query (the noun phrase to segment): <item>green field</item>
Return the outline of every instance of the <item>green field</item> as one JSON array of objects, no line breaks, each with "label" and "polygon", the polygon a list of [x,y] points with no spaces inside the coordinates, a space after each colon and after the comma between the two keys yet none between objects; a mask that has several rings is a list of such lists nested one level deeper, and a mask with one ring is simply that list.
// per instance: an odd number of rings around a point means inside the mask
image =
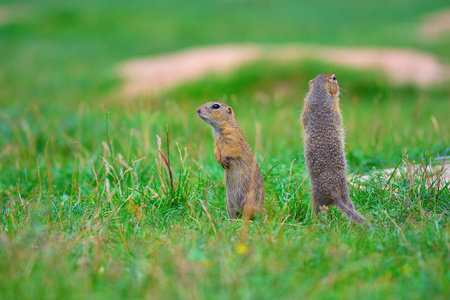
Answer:
[{"label": "green field", "polygon": [[[444,63],[450,63],[450,35],[431,42],[422,41],[417,30],[426,15],[448,7],[447,1],[309,1],[160,1],[0,1],[0,299],[101,299],[105,298],[208,299],[301,299],[448,299],[450,295],[450,188],[430,179],[428,175],[405,172],[388,180],[375,170],[396,167],[407,161],[427,165],[450,153],[450,89],[448,83],[426,88],[392,85],[385,76],[377,72],[356,70],[317,61],[282,63],[264,61],[248,64],[228,75],[214,75],[182,85],[163,94],[124,99],[120,96],[121,81],[115,68],[124,60],[169,52],[195,46],[232,43],[254,43],[274,45],[294,42],[333,46],[402,47],[428,52]],[[323,72],[335,73],[342,89],[341,106],[346,132],[346,146],[352,183],[361,174],[371,174],[361,188],[352,184],[350,192],[356,208],[368,221],[369,227],[352,226],[336,208],[319,220],[310,210],[310,189],[304,161],[299,118],[308,81]],[[196,108],[213,99],[230,104],[260,164],[265,181],[265,215],[251,224],[228,220],[222,167],[214,159],[211,129],[197,117]],[[161,152],[170,159],[173,183],[159,151],[157,136],[161,138]]]}]

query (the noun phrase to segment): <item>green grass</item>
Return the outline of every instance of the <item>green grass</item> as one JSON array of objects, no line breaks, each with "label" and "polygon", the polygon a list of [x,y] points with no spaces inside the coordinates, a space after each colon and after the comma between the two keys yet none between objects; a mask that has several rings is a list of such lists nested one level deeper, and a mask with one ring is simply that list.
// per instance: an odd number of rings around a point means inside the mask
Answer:
[{"label": "green grass", "polygon": [[[422,42],[415,31],[424,15],[448,6],[445,1],[378,1],[376,5],[354,1],[311,1],[300,4],[295,1],[185,1],[160,2],[80,1],[64,3],[55,1],[7,2],[0,7],[11,11],[11,21],[0,26],[0,299],[120,298],[188,298],[203,299],[248,298],[265,299],[282,298],[447,299],[450,295],[450,228],[448,224],[450,188],[436,183],[428,184],[426,176],[404,172],[388,181],[372,168],[396,167],[403,159],[423,164],[450,153],[449,84],[423,89],[412,86],[392,86],[383,75],[371,71],[363,72],[313,61],[282,64],[259,62],[244,66],[229,76],[212,76],[179,86],[163,95],[125,101],[116,95],[121,83],[115,74],[116,65],[126,59],[208,44],[255,42],[269,44],[296,42],[332,45],[409,47],[434,54],[448,64],[450,47],[448,35],[433,43]],[[367,218],[370,228],[349,225],[344,216],[336,209],[320,220],[311,213],[309,183],[303,159],[299,118],[308,81],[320,72],[335,72],[342,88],[341,105],[346,131],[346,146],[351,174],[371,174],[363,189],[351,185],[351,195],[358,211]],[[214,159],[211,129],[197,117],[195,109],[211,99],[229,102],[259,162],[265,179],[266,212],[263,218],[250,224],[227,219],[223,170]],[[161,139],[161,150],[170,161],[174,179],[172,187],[166,167],[158,151],[157,134]]]}]

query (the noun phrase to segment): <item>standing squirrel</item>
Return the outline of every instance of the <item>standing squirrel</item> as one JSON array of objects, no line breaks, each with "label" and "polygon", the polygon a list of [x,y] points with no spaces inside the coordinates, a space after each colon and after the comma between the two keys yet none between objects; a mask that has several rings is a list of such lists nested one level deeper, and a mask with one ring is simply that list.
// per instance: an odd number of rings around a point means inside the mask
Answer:
[{"label": "standing squirrel", "polygon": [[304,151],[305,161],[311,181],[312,197],[312,205],[313,209],[316,214],[327,209],[330,206],[335,205],[343,211],[350,220],[354,220],[360,223],[364,223],[365,219],[356,212],[349,195],[349,189],[346,177],[346,172],[347,168],[344,147],[344,133],[342,123],[342,118],[339,106],[339,87],[335,74],[320,74],[309,82],[309,91],[305,99],[302,115]]},{"label": "standing squirrel", "polygon": [[257,161],[237,122],[235,115],[231,107],[226,104],[218,102],[208,102],[197,109],[198,116],[204,121],[212,126],[215,140],[215,157],[218,162],[225,170],[226,183],[227,187],[226,193],[227,205],[230,219],[235,219],[242,214],[245,219],[253,219],[263,210],[264,198],[264,187],[263,178]]}]

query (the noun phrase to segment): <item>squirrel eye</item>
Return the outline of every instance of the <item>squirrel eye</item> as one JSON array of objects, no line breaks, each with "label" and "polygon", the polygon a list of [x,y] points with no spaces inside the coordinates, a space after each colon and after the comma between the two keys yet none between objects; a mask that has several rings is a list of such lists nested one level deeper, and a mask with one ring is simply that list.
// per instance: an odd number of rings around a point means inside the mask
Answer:
[{"label": "squirrel eye", "polygon": [[220,107],[220,105],[219,104],[215,104],[210,108],[215,109],[219,109]]},{"label": "squirrel eye", "polygon": [[336,80],[336,76],[334,74],[332,78],[334,80]]}]

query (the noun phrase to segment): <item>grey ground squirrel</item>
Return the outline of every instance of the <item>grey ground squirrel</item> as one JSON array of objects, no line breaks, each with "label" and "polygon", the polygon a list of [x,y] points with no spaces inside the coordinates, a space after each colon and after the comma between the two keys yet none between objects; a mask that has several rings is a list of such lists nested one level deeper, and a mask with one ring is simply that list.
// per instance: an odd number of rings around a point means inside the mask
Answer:
[{"label": "grey ground squirrel", "polygon": [[360,223],[364,223],[365,219],[356,212],[349,195],[349,189],[346,174],[347,167],[344,149],[344,133],[342,123],[342,118],[339,106],[339,85],[334,74],[320,74],[309,82],[309,91],[305,99],[301,119],[303,126],[303,132],[304,154],[308,172],[311,180],[312,200],[312,206],[315,213],[327,210],[329,206],[335,205],[346,213],[347,217]]}]

